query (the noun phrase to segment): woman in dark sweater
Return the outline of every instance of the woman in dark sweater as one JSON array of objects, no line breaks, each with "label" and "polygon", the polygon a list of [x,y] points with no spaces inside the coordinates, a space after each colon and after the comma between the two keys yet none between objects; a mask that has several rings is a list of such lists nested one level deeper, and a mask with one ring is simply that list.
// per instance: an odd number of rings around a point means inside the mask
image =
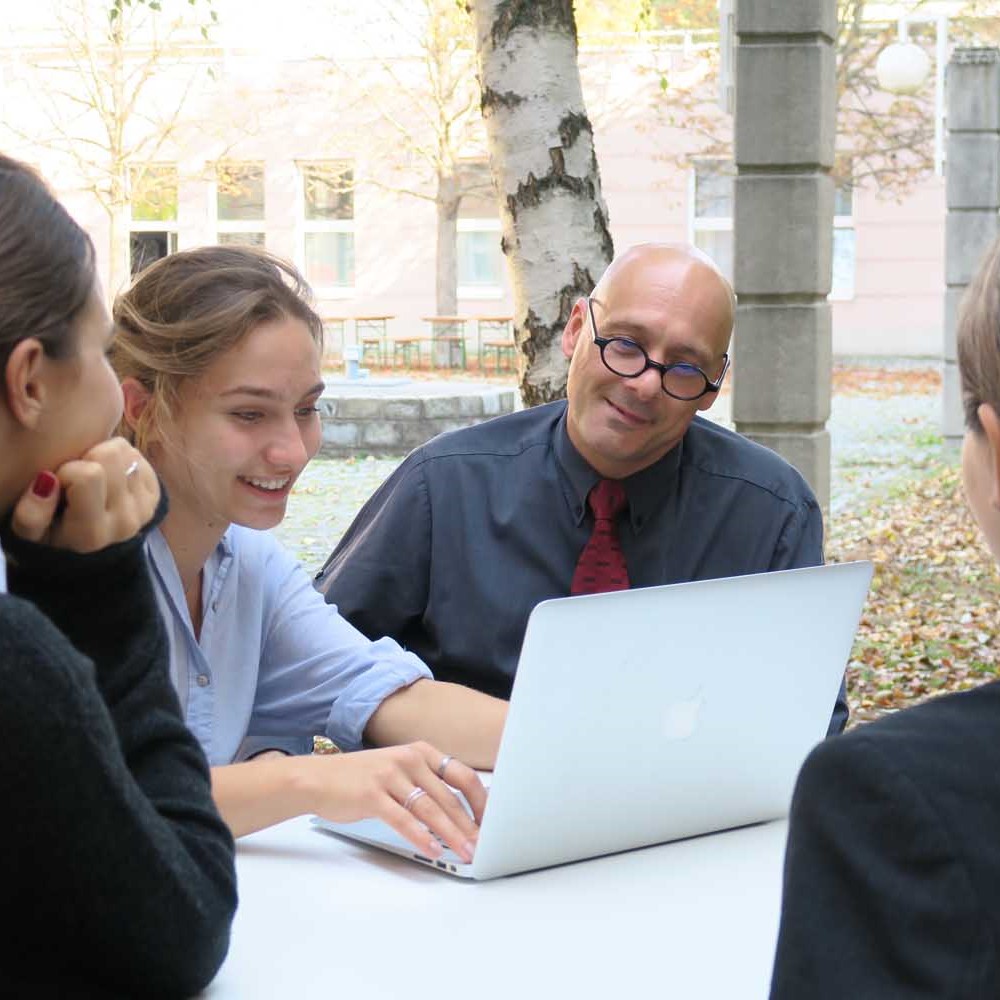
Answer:
[{"label": "woman in dark sweater", "polygon": [[5,804],[0,844],[0,879],[8,924],[0,945],[4,991],[26,996],[189,996],[210,982],[225,955],[236,898],[232,838],[213,806],[206,758],[184,724],[167,671],[167,645],[145,560],[142,538],[165,510],[156,476],[140,454],[120,438],[107,440],[121,415],[121,393],[105,358],[112,325],[95,279],[93,244],[28,167],[0,155],[0,542],[0,719],[5,761],[0,771],[0,794]]}]

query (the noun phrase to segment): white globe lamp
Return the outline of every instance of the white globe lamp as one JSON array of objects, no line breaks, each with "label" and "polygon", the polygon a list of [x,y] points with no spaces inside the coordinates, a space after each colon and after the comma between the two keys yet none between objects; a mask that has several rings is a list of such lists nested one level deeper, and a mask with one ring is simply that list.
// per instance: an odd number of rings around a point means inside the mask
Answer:
[{"label": "white globe lamp", "polygon": [[880,87],[889,92],[900,94],[915,94],[927,79],[930,71],[930,58],[920,46],[908,41],[897,41],[884,48],[876,60],[876,74]]}]

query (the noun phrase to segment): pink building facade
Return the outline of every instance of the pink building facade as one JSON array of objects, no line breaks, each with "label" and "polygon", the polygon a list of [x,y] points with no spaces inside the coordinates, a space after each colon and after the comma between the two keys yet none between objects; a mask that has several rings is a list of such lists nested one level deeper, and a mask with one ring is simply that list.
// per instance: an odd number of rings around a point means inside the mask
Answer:
[{"label": "pink building facade", "polygon": [[[309,59],[282,64],[257,77],[228,58],[219,57],[219,87],[199,111],[219,124],[217,130],[161,145],[145,183],[156,180],[155,194],[134,190],[128,223],[133,268],[166,252],[218,241],[248,240],[296,262],[312,285],[321,314],[331,319],[330,352],[336,354],[357,337],[356,317],[386,316],[388,339],[427,332],[426,318],[435,314],[436,219],[434,202],[401,192],[428,184],[415,165],[409,178],[405,159],[387,131],[359,112]],[[833,347],[835,355],[941,357],[944,286],[944,181],[931,176],[897,203],[863,187],[839,193],[834,235]],[[615,249],[648,240],[696,241],[728,271],[732,256],[732,181],[723,162],[682,158],[687,141],[683,123],[668,126],[649,107],[649,80],[636,78],[631,92],[627,67],[606,73],[607,54],[600,69],[584,55],[581,64]],[[510,315],[512,307],[495,206],[485,197],[463,199],[457,224],[457,313],[469,317]],[[4,117],[23,115],[17,136],[0,134],[3,149],[37,164],[94,237],[106,285],[110,283],[109,219],[66,157],[23,139],[31,118],[12,84],[3,108]],[[256,102],[262,107],[258,128],[226,134],[227,107]],[[472,141],[461,153],[466,169],[485,166],[485,147]],[[289,96],[277,107],[272,94],[289,81]],[[469,351],[476,349],[476,324],[468,323]]]}]

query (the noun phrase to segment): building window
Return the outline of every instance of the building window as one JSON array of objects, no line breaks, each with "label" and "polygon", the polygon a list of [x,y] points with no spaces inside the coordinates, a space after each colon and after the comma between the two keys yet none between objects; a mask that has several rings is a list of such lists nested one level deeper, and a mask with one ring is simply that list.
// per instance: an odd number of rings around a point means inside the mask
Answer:
[{"label": "building window", "polygon": [[495,195],[487,161],[479,160],[462,163],[459,173],[462,194],[458,214],[456,244],[458,296],[462,298],[498,298],[502,296],[502,252],[500,246],[501,229]]},{"label": "building window", "polygon": [[321,294],[353,289],[355,280],[354,172],[350,163],[329,161],[300,164],[302,188],[302,258],[300,263],[309,284]]},{"label": "building window", "polygon": [[467,292],[460,291],[460,295],[475,295],[475,290],[499,288],[501,284],[500,220],[472,219],[460,219],[458,223],[457,242],[457,262],[458,282],[461,288],[469,288]]},{"label": "building window", "polygon": [[848,179],[838,184],[835,191],[833,242],[832,280],[830,298],[836,300],[844,300],[853,299],[855,294],[856,242],[853,207],[853,186],[848,172]]},{"label": "building window", "polygon": [[689,199],[691,210],[691,241],[712,259],[729,280],[733,281],[733,223],[735,192],[735,166],[730,160],[704,160],[695,163],[691,176],[692,188]]},{"label": "building window", "polygon": [[216,170],[216,193],[217,239],[220,244],[240,244],[261,247],[265,246],[265,221],[264,166],[259,163],[230,163],[218,163]]},{"label": "building window", "polygon": [[129,228],[130,272],[133,277],[151,263],[177,250],[178,173],[175,165],[147,164],[131,167],[129,172],[130,192],[130,224]]}]

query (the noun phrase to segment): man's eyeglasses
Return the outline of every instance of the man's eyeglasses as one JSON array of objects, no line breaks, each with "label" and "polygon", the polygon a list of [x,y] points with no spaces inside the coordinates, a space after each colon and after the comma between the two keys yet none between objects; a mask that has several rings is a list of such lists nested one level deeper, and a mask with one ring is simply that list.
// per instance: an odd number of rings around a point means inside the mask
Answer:
[{"label": "man's eyeglasses", "polygon": [[723,355],[724,364],[718,377],[714,382],[699,366],[685,362],[678,362],[665,365],[651,360],[642,346],[628,338],[620,337],[606,338],[599,336],[592,301],[588,296],[587,303],[594,335],[593,342],[599,349],[602,362],[609,371],[623,378],[636,378],[652,367],[660,373],[663,391],[673,398],[684,401],[693,401],[711,392],[718,392],[727,373],[730,362],[728,354]]}]

